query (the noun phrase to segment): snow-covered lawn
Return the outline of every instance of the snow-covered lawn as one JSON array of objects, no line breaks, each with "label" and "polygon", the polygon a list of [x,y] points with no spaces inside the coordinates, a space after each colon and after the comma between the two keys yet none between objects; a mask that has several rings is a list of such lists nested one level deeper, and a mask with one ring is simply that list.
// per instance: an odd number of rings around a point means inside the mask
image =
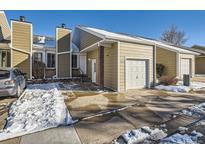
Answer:
[{"label": "snow-covered lawn", "polygon": [[4,130],[0,130],[0,140],[4,140],[10,138],[16,137],[50,128],[56,127],[60,125],[66,125],[72,123],[72,119],[66,106],[64,102],[64,98],[59,90],[57,89],[58,85],[57,83],[51,83],[49,84],[39,84],[29,85],[20,98],[16,101],[10,106],[9,113],[6,125]]},{"label": "snow-covered lawn", "polygon": [[205,88],[205,83],[199,82],[191,82],[191,85],[189,86],[183,86],[183,84],[181,81],[176,84],[178,85],[169,85],[167,86],[163,85],[159,85],[155,87],[156,89],[169,91],[176,92],[185,92],[183,93],[190,92],[192,89],[193,91],[198,90],[204,88]]}]

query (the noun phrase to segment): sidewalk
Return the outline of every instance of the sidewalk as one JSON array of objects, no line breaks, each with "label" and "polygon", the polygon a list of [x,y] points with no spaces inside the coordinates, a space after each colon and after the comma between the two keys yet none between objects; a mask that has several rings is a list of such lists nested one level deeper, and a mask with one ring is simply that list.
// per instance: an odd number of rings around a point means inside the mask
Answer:
[{"label": "sidewalk", "polygon": [[63,126],[65,127],[61,127],[50,129],[43,131],[27,135],[21,137],[20,145],[21,144],[80,144],[81,142],[78,136],[74,127],[75,126]]}]

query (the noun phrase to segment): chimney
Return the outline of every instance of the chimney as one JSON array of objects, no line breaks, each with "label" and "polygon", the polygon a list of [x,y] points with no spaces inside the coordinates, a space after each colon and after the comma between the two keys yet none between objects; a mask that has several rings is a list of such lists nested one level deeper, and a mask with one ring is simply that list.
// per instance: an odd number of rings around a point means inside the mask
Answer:
[{"label": "chimney", "polygon": [[61,28],[65,28],[66,26],[66,24],[62,23],[61,26]]},{"label": "chimney", "polygon": [[20,16],[20,19],[19,19],[21,22],[25,22],[25,16]]}]

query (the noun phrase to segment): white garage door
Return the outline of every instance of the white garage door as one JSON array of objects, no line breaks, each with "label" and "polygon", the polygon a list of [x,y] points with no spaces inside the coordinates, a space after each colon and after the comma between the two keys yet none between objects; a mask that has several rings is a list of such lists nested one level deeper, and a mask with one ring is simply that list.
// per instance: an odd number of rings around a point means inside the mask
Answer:
[{"label": "white garage door", "polygon": [[148,69],[146,60],[138,60],[128,59],[130,60],[126,60],[126,89],[131,89],[147,87],[147,77],[148,77],[147,73],[147,69]]},{"label": "white garage door", "polygon": [[190,70],[191,66],[191,59],[185,58],[187,59],[184,58],[182,59],[181,60],[181,77],[183,78],[184,73],[186,75],[191,75],[191,68]]}]

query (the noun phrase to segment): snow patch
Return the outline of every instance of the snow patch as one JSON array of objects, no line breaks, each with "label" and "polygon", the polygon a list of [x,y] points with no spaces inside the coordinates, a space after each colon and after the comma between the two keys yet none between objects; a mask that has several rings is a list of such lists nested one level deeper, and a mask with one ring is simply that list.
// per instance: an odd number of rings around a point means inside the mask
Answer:
[{"label": "snow patch", "polygon": [[154,141],[157,141],[167,136],[167,135],[164,131],[157,128],[153,129],[149,128],[151,127],[144,126],[146,127],[143,127],[139,129],[132,130],[123,134],[115,140],[114,141],[115,144],[124,143],[129,144],[146,143],[150,143]]},{"label": "snow patch", "polygon": [[190,86],[184,86],[182,81],[180,81],[175,85],[170,85],[166,86],[164,85],[159,85],[155,87],[155,88],[159,90],[163,90],[175,92],[179,92],[186,93],[191,91],[191,90],[195,91],[200,89],[205,88],[205,83],[199,82],[191,82]]},{"label": "snow patch", "polygon": [[187,134],[182,134],[184,135],[177,133],[169,137],[165,138],[160,141],[160,143],[165,144],[197,144],[198,142],[198,138],[202,137],[203,135],[201,133],[194,131],[189,135]]},{"label": "snow patch", "polygon": [[70,115],[64,102],[64,98],[61,93],[58,89],[58,84],[54,83],[49,84],[39,84],[29,85],[22,96],[10,106],[9,113],[7,120],[7,125],[6,123],[5,129],[0,131],[0,140],[3,140],[23,135],[43,130],[50,128],[56,127],[60,125],[66,125],[72,123],[72,119]]},{"label": "snow patch", "polygon": [[192,89],[190,87],[184,86],[170,85],[167,86],[163,85],[159,85],[155,87],[155,88],[159,90],[163,90],[175,92],[184,92],[185,93],[190,91]]},{"label": "snow patch", "polygon": [[187,109],[182,110],[182,114],[190,116],[195,115],[202,116],[200,115],[205,115],[205,101],[204,103],[200,103],[202,104],[192,106]]},{"label": "snow patch", "polygon": [[[205,83],[201,82],[191,82],[190,86],[189,86],[192,90],[196,91],[194,90],[198,90],[204,88],[205,88]],[[177,85],[182,86],[183,84],[182,80],[181,82],[180,80],[177,84]]]}]

